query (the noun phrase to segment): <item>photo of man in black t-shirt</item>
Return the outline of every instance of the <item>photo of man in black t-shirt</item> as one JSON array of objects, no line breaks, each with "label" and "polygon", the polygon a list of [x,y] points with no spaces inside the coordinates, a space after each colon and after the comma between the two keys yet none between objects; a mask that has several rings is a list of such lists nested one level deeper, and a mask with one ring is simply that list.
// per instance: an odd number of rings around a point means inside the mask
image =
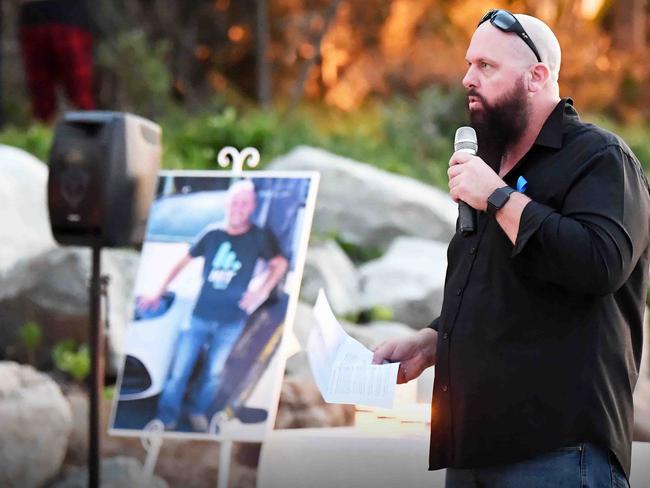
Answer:
[{"label": "photo of man in black t-shirt", "polygon": [[[288,261],[282,254],[277,242],[272,233],[251,223],[251,217],[256,207],[255,187],[250,180],[240,180],[231,185],[227,193],[225,222],[211,225],[204,229],[188,251],[171,270],[156,293],[140,300],[139,307],[151,308],[156,306],[172,281],[193,259],[200,257],[204,259],[202,276],[203,282],[189,321],[179,334],[174,361],[159,399],[156,418],[164,424],[166,430],[172,430],[176,428],[189,380],[203,349],[207,346],[207,354],[192,392],[189,407],[189,419],[193,430],[205,433],[208,429],[208,418],[206,414],[222,381],[222,372],[227,358],[241,334],[248,316],[265,300],[287,271]],[[258,259],[265,260],[269,273],[259,286],[250,287]]]}]

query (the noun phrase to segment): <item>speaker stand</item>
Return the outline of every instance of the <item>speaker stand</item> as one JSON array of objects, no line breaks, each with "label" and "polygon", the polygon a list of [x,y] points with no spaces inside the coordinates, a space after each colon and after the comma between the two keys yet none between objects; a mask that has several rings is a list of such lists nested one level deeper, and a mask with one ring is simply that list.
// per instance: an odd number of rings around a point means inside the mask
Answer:
[{"label": "speaker stand", "polygon": [[100,313],[101,292],[100,281],[100,270],[101,246],[100,239],[96,238],[92,246],[92,270],[89,297],[90,309],[90,341],[91,363],[90,392],[89,425],[88,479],[88,488],[100,488],[100,440],[101,418],[101,401],[104,382],[104,337]]}]

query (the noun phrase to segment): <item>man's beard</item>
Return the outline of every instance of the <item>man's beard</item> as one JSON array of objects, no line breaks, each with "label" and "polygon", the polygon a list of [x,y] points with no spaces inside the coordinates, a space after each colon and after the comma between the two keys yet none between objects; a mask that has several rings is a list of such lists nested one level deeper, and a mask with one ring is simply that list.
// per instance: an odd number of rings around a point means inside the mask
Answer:
[{"label": "man's beard", "polygon": [[491,105],[479,94],[473,89],[469,89],[468,96],[473,96],[480,99],[482,106],[481,110],[470,110],[470,117],[471,125],[477,131],[478,155],[498,173],[502,156],[507,147],[520,139],[528,125],[529,115],[526,93],[522,79],[519,79],[511,91],[502,96]]}]

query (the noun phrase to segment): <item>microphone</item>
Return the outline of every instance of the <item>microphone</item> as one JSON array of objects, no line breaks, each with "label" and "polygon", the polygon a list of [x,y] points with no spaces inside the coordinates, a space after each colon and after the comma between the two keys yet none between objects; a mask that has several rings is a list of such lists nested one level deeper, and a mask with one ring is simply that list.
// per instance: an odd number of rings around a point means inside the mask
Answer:
[{"label": "microphone", "polygon": [[[472,155],[476,155],[478,148],[476,132],[472,127],[465,126],[457,129],[454,142],[454,151],[462,151]],[[463,201],[458,201],[459,215],[459,230],[463,236],[468,236],[474,233],[476,229],[476,212],[473,208]]]}]

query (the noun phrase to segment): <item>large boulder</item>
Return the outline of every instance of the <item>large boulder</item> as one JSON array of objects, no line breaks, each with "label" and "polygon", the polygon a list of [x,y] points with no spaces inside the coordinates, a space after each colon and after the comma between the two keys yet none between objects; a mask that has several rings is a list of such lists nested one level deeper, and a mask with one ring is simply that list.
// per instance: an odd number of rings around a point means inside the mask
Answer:
[{"label": "large boulder", "polygon": [[[49,361],[49,347],[63,339],[70,338],[80,342],[87,342],[89,334],[89,283],[91,272],[91,257],[89,249],[65,247],[56,247],[35,257],[21,260],[0,277],[0,350],[4,350],[6,355],[20,358],[23,353],[18,334],[20,327],[28,321],[34,321],[42,327],[43,335],[40,363]],[[135,272],[139,257],[138,252],[127,250],[104,250],[102,254],[102,274],[109,276],[108,293],[108,317],[109,321],[108,342],[110,357],[109,365],[115,366],[122,352],[123,341],[130,314]]]},{"label": "large boulder", "polygon": [[359,288],[359,275],[352,262],[336,242],[332,240],[328,240],[322,243],[311,245],[308,250],[303,275],[300,292],[301,299],[310,303],[315,303],[320,288],[324,289],[331,307],[336,315],[343,315],[352,314],[360,311],[361,306]]},{"label": "large boulder", "polygon": [[70,408],[57,384],[46,375],[35,370],[29,366],[24,366],[11,362],[0,362],[0,486],[8,488],[26,488],[39,487],[59,473],[66,452],[71,426],[71,415]]},{"label": "large boulder", "polygon": [[38,254],[55,246],[49,223],[49,215],[47,210],[46,193],[48,173],[47,166],[36,158],[23,150],[0,144],[0,172],[3,176],[0,180],[0,235],[0,274],[10,268],[18,259]]},{"label": "large boulder", "polygon": [[[100,471],[100,484],[101,488],[117,488],[130,487],[151,488],[167,488],[168,484],[162,479],[156,476],[152,477],[145,482],[142,478],[143,469],[142,464],[136,459],[123,456],[119,456],[113,458],[102,460]],[[71,468],[62,480],[53,485],[52,488],[86,488],[88,485],[88,475],[87,468],[76,467],[78,468]]]},{"label": "large boulder", "polygon": [[448,242],[454,234],[458,208],[446,193],[410,178],[389,173],[365,164],[335,155],[320,149],[302,146],[270,162],[269,170],[317,170],[321,176],[313,226],[316,231],[325,234],[336,232],[344,241],[361,246],[384,248],[397,236],[406,235]]},{"label": "large boulder", "polygon": [[397,238],[386,253],[379,259],[365,264],[360,268],[362,294],[364,305],[368,310],[378,306],[390,307],[393,312],[393,320],[419,329],[427,325],[439,315],[442,303],[444,283],[446,271],[446,244],[438,242],[409,237]]}]

